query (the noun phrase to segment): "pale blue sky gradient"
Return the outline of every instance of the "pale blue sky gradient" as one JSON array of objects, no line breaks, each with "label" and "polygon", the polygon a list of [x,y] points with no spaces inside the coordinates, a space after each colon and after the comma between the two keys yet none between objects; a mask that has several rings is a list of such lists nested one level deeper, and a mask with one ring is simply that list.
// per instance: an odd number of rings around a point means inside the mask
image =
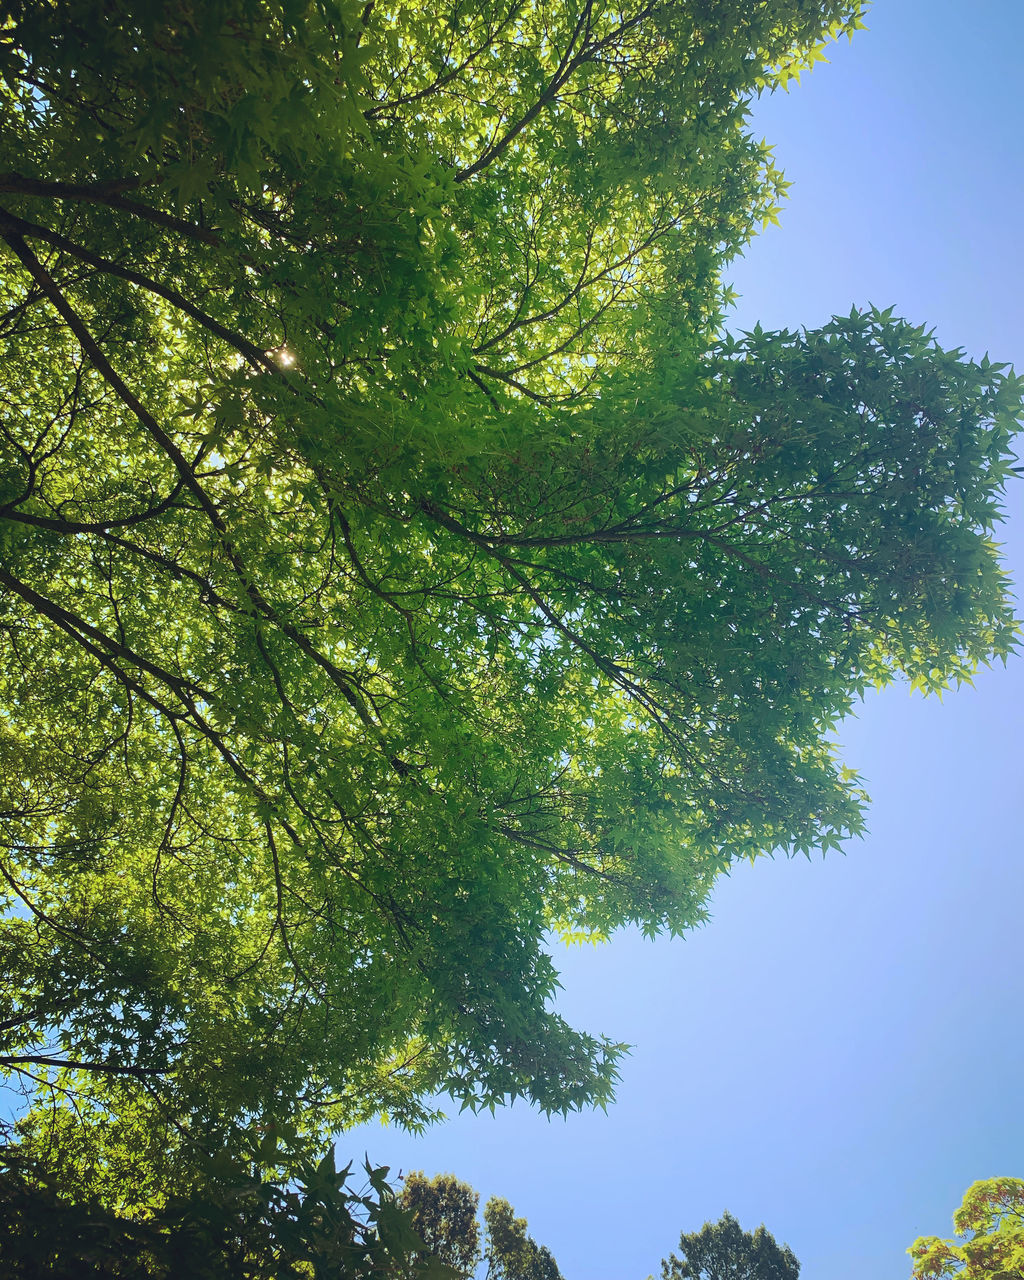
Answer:
[{"label": "pale blue sky gradient", "polygon": [[[870,699],[841,732],[845,759],[864,774],[872,797],[868,836],[842,856],[740,867],[716,889],[711,924],[684,940],[648,943],[627,932],[603,948],[561,953],[562,1009],[575,1024],[634,1043],[613,1109],[549,1122],[521,1105],[493,1117],[462,1117],[416,1138],[371,1125],[343,1137],[338,1151],[403,1168],[455,1172],[484,1193],[505,1195],[557,1257],[567,1280],[644,1280],[686,1231],[728,1208],[750,1229],[762,1221],[799,1255],[804,1280],[905,1280],[910,1269],[904,1251],[918,1233],[949,1233],[951,1213],[972,1179],[1004,1173],[1024,1176],[1024,1015],[1024,864],[1021,835],[1024,662],[1016,660],[940,703],[895,689]],[[1024,0],[877,0],[865,31],[790,92],[756,104],[755,130],[768,138],[793,185],[780,227],[763,233],[731,274],[741,295],[732,327],[817,325],[854,305],[876,304],[935,327],[940,342],[1024,366],[1024,273],[1021,262],[1024,163]],[[1024,495],[1017,489],[1002,538],[1016,581],[1024,580]]]}]

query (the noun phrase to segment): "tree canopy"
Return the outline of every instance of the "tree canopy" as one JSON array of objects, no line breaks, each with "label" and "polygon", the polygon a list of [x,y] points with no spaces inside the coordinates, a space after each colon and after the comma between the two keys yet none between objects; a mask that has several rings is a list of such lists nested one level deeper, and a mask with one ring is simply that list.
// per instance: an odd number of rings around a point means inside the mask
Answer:
[{"label": "tree canopy", "polygon": [[918,1238],[908,1251],[914,1263],[914,1280],[925,1280],[929,1277],[944,1277],[950,1280],[1016,1280],[1024,1274],[1024,1178],[1001,1177],[976,1181],[968,1189],[953,1219],[957,1239],[945,1239],[933,1236]]},{"label": "tree canopy", "polygon": [[480,1259],[479,1229],[477,1219],[479,1195],[472,1187],[449,1174],[441,1174],[429,1179],[421,1172],[413,1171],[404,1178],[400,1198],[402,1207],[409,1213],[412,1226],[425,1245],[427,1252],[449,1266],[461,1280],[471,1280]]},{"label": "tree canopy", "polygon": [[318,1163],[293,1166],[291,1181],[269,1178],[255,1164],[244,1170],[231,1159],[187,1196],[172,1196],[142,1212],[116,1212],[92,1196],[68,1193],[47,1170],[17,1151],[0,1153],[0,1205],[5,1229],[0,1234],[0,1260],[6,1280],[179,1280],[328,1280],[391,1280],[400,1275],[412,1280],[453,1280],[453,1274],[433,1255],[425,1255],[407,1210],[401,1208],[386,1180],[388,1169],[366,1165],[367,1185],[361,1190],[348,1184],[352,1166],[338,1172],[330,1150]]},{"label": "tree canopy", "polygon": [[409,1213],[409,1224],[427,1248],[412,1259],[420,1269],[432,1258],[451,1268],[463,1280],[469,1280],[485,1262],[484,1280],[563,1280],[556,1262],[548,1248],[537,1244],[529,1233],[526,1218],[516,1217],[510,1202],[500,1197],[491,1197],[485,1205],[483,1215],[485,1231],[482,1245],[477,1214],[479,1195],[472,1187],[450,1174],[437,1175],[429,1179],[420,1171],[406,1176],[399,1200],[400,1207]]},{"label": "tree canopy", "polygon": [[477,1108],[521,1096],[552,1112],[610,1099],[619,1045],[570,1028],[550,1007],[558,979],[546,938],[602,937],[626,922],[677,933],[700,921],[713,878],[736,858],[832,847],[862,826],[858,779],[835,758],[831,731],[864,688],[900,676],[936,689],[1011,649],[1015,629],[992,535],[1022,388],[1002,366],[968,360],[887,311],[854,311],[814,331],[725,335],[722,266],[777,209],[783,180],[744,125],[751,95],[785,84],[859,21],[860,0],[443,1],[432,6],[341,0],[77,0],[58,6],[12,2],[1,27],[0,803],[3,913],[0,1065],[33,1096],[20,1139],[65,1172],[117,1197],[154,1195],[183,1161],[287,1117],[312,1136],[380,1111],[413,1126],[431,1119],[436,1092]]},{"label": "tree canopy", "polygon": [[788,1245],[779,1246],[763,1224],[752,1233],[744,1231],[731,1213],[725,1212],[717,1223],[706,1222],[699,1232],[681,1234],[678,1255],[672,1253],[662,1264],[662,1280],[797,1280],[800,1264]]}]

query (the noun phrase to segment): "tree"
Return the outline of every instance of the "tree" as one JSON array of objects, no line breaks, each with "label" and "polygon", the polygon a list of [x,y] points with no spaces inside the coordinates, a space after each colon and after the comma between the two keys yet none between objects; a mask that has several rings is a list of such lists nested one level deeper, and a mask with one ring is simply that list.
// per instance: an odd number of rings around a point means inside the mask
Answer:
[{"label": "tree", "polygon": [[448,1174],[440,1174],[429,1180],[423,1173],[414,1171],[405,1177],[399,1203],[409,1213],[412,1227],[424,1243],[428,1254],[441,1260],[463,1280],[471,1280],[480,1259],[479,1229],[477,1222],[479,1195],[467,1184]]},{"label": "tree", "polygon": [[890,312],[854,312],[814,332],[723,335],[721,266],[776,209],[782,179],[743,125],[750,95],[786,82],[859,21],[860,0],[628,0],[624,3],[461,0],[423,7],[349,0],[80,0],[56,6],[14,0],[0,33],[3,90],[0,545],[0,816],[4,830],[0,1064],[30,1095],[18,1140],[62,1178],[122,1207],[158,1199],[209,1152],[290,1120],[310,1139],[378,1111],[415,1126],[432,1118],[432,1093],[478,1108],[522,1095],[549,1112],[609,1101],[620,1047],[570,1028],[549,1007],[558,980],[544,937],[602,937],[626,921],[677,933],[701,920],[713,878],[737,858],[831,847],[863,825],[857,778],[835,760],[830,732],[864,688],[902,675],[935,689],[1012,648],[1014,628],[992,535],[1022,388],[1002,367],[945,351]]},{"label": "tree", "polygon": [[487,1280],[562,1280],[561,1273],[553,1256],[546,1246],[539,1246],[528,1233],[526,1219],[514,1217],[514,1211],[509,1202],[494,1196],[486,1204],[484,1214],[487,1231]]},{"label": "tree", "polygon": [[423,1173],[413,1172],[406,1177],[400,1200],[401,1207],[410,1213],[411,1226],[426,1245],[427,1253],[416,1258],[419,1264],[431,1256],[450,1267],[466,1280],[473,1275],[482,1258],[486,1259],[486,1280],[562,1280],[557,1263],[548,1248],[538,1245],[529,1234],[527,1220],[516,1217],[509,1201],[493,1196],[483,1208],[487,1242],[482,1250],[476,1212],[480,1196],[469,1185],[446,1173],[428,1180]]},{"label": "tree", "polygon": [[92,1199],[70,1199],[46,1172],[17,1157],[0,1160],[0,1201],[5,1229],[0,1240],[0,1263],[8,1280],[77,1280],[81,1277],[150,1280],[286,1280],[313,1277],[335,1280],[386,1280],[404,1274],[419,1280],[451,1280],[451,1273],[432,1258],[417,1258],[419,1240],[386,1181],[387,1169],[366,1166],[370,1184],[361,1192],[346,1186],[352,1166],[337,1172],[330,1152],[315,1166],[299,1166],[291,1183],[262,1176],[257,1170],[234,1167],[230,1161],[193,1193],[138,1215],[119,1213]]},{"label": "tree", "polygon": [[726,1211],[720,1220],[713,1224],[707,1221],[699,1232],[681,1235],[679,1245],[680,1256],[671,1253],[662,1263],[662,1280],[797,1280],[800,1264],[787,1245],[779,1246],[763,1224],[752,1233],[743,1231],[736,1219]]},{"label": "tree", "polygon": [[930,1237],[919,1237],[908,1251],[914,1261],[914,1280],[922,1280],[926,1277],[958,1277],[962,1280],[1020,1280],[1024,1275],[1024,1179],[1004,1177],[976,1181],[968,1189],[953,1219],[956,1236],[967,1238],[960,1241]]}]

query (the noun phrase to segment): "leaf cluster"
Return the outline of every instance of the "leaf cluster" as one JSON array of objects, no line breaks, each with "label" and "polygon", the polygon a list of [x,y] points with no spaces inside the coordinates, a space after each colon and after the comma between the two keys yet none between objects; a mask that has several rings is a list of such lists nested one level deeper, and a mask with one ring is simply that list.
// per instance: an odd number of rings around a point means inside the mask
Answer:
[{"label": "leaf cluster", "polygon": [[499,1197],[490,1198],[484,1208],[485,1240],[481,1243],[477,1211],[480,1196],[469,1185],[446,1173],[429,1179],[421,1172],[412,1172],[405,1178],[400,1198],[401,1207],[410,1213],[413,1227],[426,1246],[422,1259],[434,1258],[453,1270],[463,1280],[469,1280],[484,1261],[486,1280],[562,1280],[558,1266],[549,1250],[537,1244],[529,1234],[526,1219],[516,1217],[509,1202]]},{"label": "leaf cluster", "polygon": [[779,1246],[763,1224],[752,1233],[743,1231],[738,1222],[730,1213],[725,1212],[720,1220],[714,1223],[706,1222],[699,1232],[681,1234],[679,1245],[680,1256],[672,1253],[662,1264],[662,1280],[797,1280],[801,1265],[787,1245]]},{"label": "leaf cluster", "polygon": [[72,1199],[47,1171],[8,1151],[0,1168],[0,1202],[6,1227],[0,1245],[0,1264],[10,1280],[32,1280],[43,1276],[71,1280],[83,1275],[129,1280],[173,1280],[184,1275],[200,1280],[284,1280],[295,1277],[344,1277],[348,1280],[383,1280],[404,1275],[419,1280],[445,1280],[449,1273],[432,1262],[419,1262],[415,1251],[423,1245],[386,1182],[388,1170],[365,1164],[368,1184],[362,1192],[348,1186],[352,1165],[337,1171],[330,1153],[314,1165],[296,1167],[293,1180],[268,1177],[254,1166],[240,1167],[227,1155],[208,1170],[202,1186],[189,1195],[172,1197],[163,1204],[137,1213],[117,1212],[90,1197]]},{"label": "leaf cluster", "polygon": [[937,1237],[921,1237],[907,1250],[914,1262],[914,1280],[922,1280],[926,1277],[959,1277],[963,1280],[1012,1280],[1024,1273],[1024,1179],[1001,1177],[976,1181],[968,1188],[961,1205],[954,1214],[954,1230],[958,1239],[944,1239]]}]

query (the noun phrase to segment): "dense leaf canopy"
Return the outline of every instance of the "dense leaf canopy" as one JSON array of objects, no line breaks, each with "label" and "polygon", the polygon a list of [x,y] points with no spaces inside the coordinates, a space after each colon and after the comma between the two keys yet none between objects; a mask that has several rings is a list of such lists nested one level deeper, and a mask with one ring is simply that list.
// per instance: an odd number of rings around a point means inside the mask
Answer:
[{"label": "dense leaf canopy", "polygon": [[479,1195],[472,1187],[449,1174],[441,1174],[429,1179],[421,1172],[414,1171],[404,1177],[400,1198],[401,1207],[409,1213],[412,1227],[423,1243],[427,1252],[452,1268],[458,1280],[469,1280],[474,1274],[481,1257],[479,1228],[477,1218]]},{"label": "dense leaf canopy", "polygon": [[681,1234],[678,1254],[672,1253],[662,1264],[662,1280],[797,1280],[800,1269],[799,1261],[787,1245],[779,1246],[774,1237],[762,1224],[753,1233],[744,1231],[732,1215],[726,1211],[717,1223],[706,1222],[699,1232]]},{"label": "dense leaf canopy", "polygon": [[423,1243],[385,1180],[388,1170],[365,1165],[369,1183],[361,1190],[348,1185],[352,1167],[337,1171],[330,1150],[318,1163],[293,1166],[291,1182],[265,1179],[257,1169],[223,1168],[186,1196],[174,1196],[138,1215],[119,1213],[88,1196],[69,1197],[54,1177],[19,1151],[6,1150],[0,1157],[0,1208],[4,1229],[0,1237],[0,1267],[6,1280],[183,1280],[308,1280],[312,1277],[352,1280],[454,1280],[454,1275],[433,1256],[423,1256]]},{"label": "dense leaf canopy", "polygon": [[[562,1280],[558,1266],[550,1251],[537,1243],[528,1232],[526,1219],[516,1216],[510,1203],[501,1197],[491,1197],[486,1203],[483,1214],[485,1229],[483,1245],[477,1217],[479,1195],[470,1185],[449,1174],[441,1174],[429,1179],[423,1173],[413,1172],[406,1176],[398,1203],[409,1215],[410,1225],[426,1248],[413,1257],[413,1262],[421,1268],[431,1257],[453,1270],[452,1280],[467,1280],[479,1272],[483,1262],[483,1280]],[[421,1280],[419,1275],[413,1274],[409,1280]]]},{"label": "dense leaf canopy", "polygon": [[546,936],[602,936],[625,922],[678,932],[700,920],[713,877],[735,858],[832,846],[862,824],[857,780],[834,759],[829,733],[862,688],[900,673],[935,688],[1012,646],[1013,627],[991,534],[1021,387],[998,366],[971,363],[888,313],[856,311],[815,332],[722,335],[721,266],[776,209],[782,179],[743,126],[750,95],[788,81],[858,20],[858,0],[445,1],[431,6],[340,0],[74,0],[57,6],[11,3],[1,31],[0,815],[3,831],[2,1066],[39,1094],[24,1140],[112,1185],[247,1127],[294,1114],[310,1132],[382,1111],[415,1125],[438,1090],[474,1107],[521,1095],[552,1111],[609,1099],[617,1048],[568,1027],[549,1007],[556,980]]},{"label": "dense leaf canopy", "polygon": [[953,1219],[957,1239],[944,1239],[932,1236],[918,1238],[909,1250],[914,1265],[913,1280],[926,1280],[930,1277],[951,1280],[1016,1280],[1024,1274],[1024,1178],[998,1177],[974,1182],[968,1189]]}]

